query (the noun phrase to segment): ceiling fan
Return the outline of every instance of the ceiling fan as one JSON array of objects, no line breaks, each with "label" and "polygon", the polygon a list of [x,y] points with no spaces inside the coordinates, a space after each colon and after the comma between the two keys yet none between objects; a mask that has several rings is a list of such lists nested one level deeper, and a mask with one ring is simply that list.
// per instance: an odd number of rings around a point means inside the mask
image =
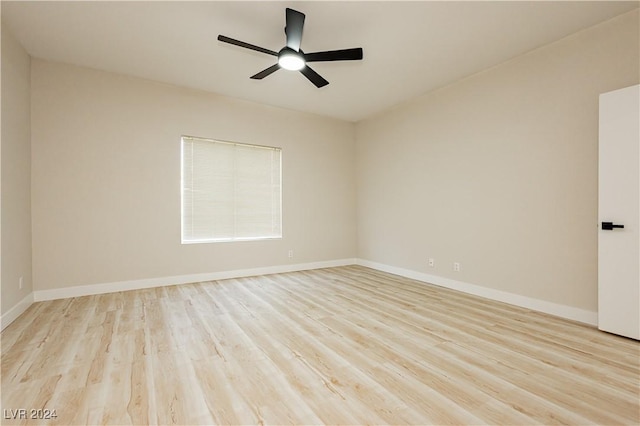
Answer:
[{"label": "ceiling fan", "polygon": [[221,35],[217,36],[219,41],[231,44],[278,57],[277,63],[250,77],[252,79],[263,79],[281,68],[294,71],[299,71],[318,88],[325,86],[330,83],[308,66],[308,62],[333,61],[360,60],[364,57],[362,48],[356,48],[308,53],[304,53],[300,48],[302,38],[305,14],[286,7],[286,24],[285,28],[286,46],[277,52],[231,38]]}]

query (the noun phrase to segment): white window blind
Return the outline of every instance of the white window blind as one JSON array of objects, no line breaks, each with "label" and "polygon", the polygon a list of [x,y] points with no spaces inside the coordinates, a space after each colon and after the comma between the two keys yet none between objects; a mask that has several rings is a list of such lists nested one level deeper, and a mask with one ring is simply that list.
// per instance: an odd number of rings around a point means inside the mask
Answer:
[{"label": "white window blind", "polygon": [[193,137],[182,137],[182,243],[190,243],[278,238],[282,238],[281,213],[281,149],[277,148],[225,142]]}]

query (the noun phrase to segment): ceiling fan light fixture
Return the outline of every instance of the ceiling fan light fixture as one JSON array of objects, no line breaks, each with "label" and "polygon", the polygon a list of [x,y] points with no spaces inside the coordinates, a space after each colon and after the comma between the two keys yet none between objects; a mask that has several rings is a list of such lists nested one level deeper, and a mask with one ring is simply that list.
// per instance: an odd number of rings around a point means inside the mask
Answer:
[{"label": "ceiling fan light fixture", "polygon": [[305,18],[305,14],[286,7],[285,14],[286,27],[285,25],[286,45],[278,52],[228,37],[220,34],[217,39],[222,42],[278,57],[278,62],[250,77],[255,80],[261,80],[282,68],[293,71],[299,71],[313,84],[318,88],[326,86],[330,83],[305,63],[310,62],[343,61],[363,60],[363,48],[356,48],[306,53],[300,49]]},{"label": "ceiling fan light fixture", "polygon": [[294,51],[291,49],[284,49],[280,53],[278,59],[278,63],[282,68],[293,71],[298,71],[305,67],[305,61],[303,57],[299,53]]}]

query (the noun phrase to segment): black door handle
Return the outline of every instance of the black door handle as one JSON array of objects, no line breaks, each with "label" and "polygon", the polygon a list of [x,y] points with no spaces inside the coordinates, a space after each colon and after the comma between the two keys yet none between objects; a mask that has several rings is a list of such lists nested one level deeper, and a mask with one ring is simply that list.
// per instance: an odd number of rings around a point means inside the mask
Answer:
[{"label": "black door handle", "polygon": [[612,230],[615,228],[624,228],[624,225],[620,224],[614,224],[611,222],[602,222],[602,229],[605,230]]}]

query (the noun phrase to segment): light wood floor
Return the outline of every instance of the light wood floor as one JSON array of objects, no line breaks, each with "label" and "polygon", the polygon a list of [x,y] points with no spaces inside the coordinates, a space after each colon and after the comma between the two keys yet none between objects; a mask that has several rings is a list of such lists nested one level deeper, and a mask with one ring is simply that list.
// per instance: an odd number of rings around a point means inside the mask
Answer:
[{"label": "light wood floor", "polygon": [[[514,424],[640,424],[640,343],[575,323],[355,266],[159,288],[36,303],[2,333],[2,417],[20,408],[56,410],[56,421],[28,421],[43,424]],[[4,419],[3,425],[28,422]]]}]

